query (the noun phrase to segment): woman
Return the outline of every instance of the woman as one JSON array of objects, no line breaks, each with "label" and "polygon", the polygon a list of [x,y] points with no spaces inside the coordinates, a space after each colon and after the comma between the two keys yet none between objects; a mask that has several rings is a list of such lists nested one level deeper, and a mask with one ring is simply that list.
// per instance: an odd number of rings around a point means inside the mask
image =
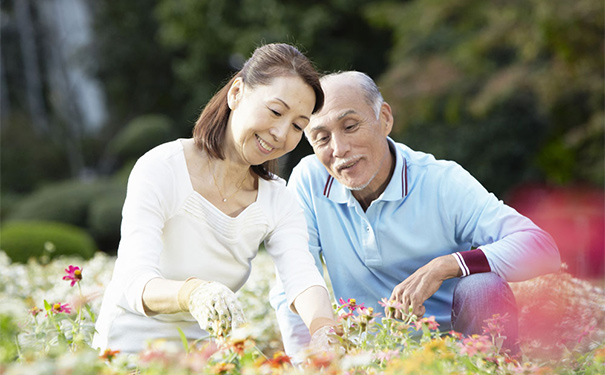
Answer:
[{"label": "woman", "polygon": [[307,248],[307,234],[304,216],[295,199],[285,188],[284,182],[272,174],[275,160],[293,149],[299,141],[311,115],[321,108],[324,99],[317,73],[308,59],[295,48],[286,44],[270,44],[258,48],[240,71],[210,100],[195,125],[192,139],[181,139],[158,146],[139,159],[130,175],[123,211],[122,234],[113,276],[104,296],[93,345],[103,350],[109,348],[126,353],[136,353],[144,349],[151,339],[180,342],[178,327],[192,340],[227,333],[231,327],[243,323],[244,317],[234,294],[248,279],[252,260],[263,242],[276,265],[278,275],[285,288],[291,309],[301,315],[316,342],[334,324],[331,306],[326,287]]}]

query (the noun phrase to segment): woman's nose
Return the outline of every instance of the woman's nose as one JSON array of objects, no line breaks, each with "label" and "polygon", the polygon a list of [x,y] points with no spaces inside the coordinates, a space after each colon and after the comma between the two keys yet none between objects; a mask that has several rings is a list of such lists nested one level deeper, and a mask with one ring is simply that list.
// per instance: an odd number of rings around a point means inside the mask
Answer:
[{"label": "woman's nose", "polygon": [[282,142],[286,137],[288,130],[289,124],[284,121],[274,125],[269,131],[269,134],[273,137],[274,141],[278,142]]}]

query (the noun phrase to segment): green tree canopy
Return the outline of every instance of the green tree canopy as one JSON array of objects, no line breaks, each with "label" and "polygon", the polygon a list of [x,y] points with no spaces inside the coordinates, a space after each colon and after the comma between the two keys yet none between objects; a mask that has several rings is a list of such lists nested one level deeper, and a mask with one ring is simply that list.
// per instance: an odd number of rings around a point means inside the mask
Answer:
[{"label": "green tree canopy", "polygon": [[591,0],[566,1],[562,0],[516,0],[504,2],[488,2],[477,0],[416,0],[405,3],[386,2],[366,7],[364,12],[374,25],[393,30],[394,40],[388,69],[380,80],[384,94],[396,112],[396,125],[394,135],[414,147],[434,153],[438,156],[458,160],[493,191],[503,192],[523,180],[537,178],[559,183],[581,180],[603,184],[603,147],[604,127],[603,2]]}]

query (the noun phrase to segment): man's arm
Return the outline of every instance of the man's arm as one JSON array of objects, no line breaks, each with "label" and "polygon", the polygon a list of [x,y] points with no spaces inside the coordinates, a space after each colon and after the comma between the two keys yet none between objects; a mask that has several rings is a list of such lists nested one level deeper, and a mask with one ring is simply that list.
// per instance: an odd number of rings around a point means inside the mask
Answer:
[{"label": "man's arm", "polygon": [[[424,266],[419,269],[393,289],[390,299],[402,303],[404,307],[404,311],[408,311],[409,307],[412,306],[412,313],[420,317],[424,315],[425,309],[424,302],[434,294],[445,280],[452,278],[461,276],[462,272],[454,256],[450,255],[446,255],[434,259]],[[400,311],[396,311],[395,318],[402,319],[402,315]]]}]

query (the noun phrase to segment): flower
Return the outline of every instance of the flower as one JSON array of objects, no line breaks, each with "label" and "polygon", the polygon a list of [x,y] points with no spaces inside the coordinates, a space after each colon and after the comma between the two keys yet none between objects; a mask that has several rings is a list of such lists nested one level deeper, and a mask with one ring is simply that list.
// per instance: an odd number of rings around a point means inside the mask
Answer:
[{"label": "flower", "polygon": [[68,265],[70,266],[64,270],[68,274],[65,276],[63,276],[63,280],[70,280],[71,282],[70,286],[72,287],[78,282],[82,279],[82,271],[79,267],[71,265]]},{"label": "flower", "polygon": [[277,351],[273,356],[273,357],[274,358],[268,359],[262,364],[271,367],[269,368],[277,369],[281,369],[288,365],[289,364],[291,364],[291,358],[288,356],[282,351]]},{"label": "flower", "polygon": [[492,347],[492,342],[488,336],[478,335],[477,334],[471,336],[464,339],[460,346],[462,354],[467,354],[468,356],[472,356],[478,353],[485,353],[489,352]]},{"label": "flower", "polygon": [[36,306],[33,306],[29,311],[30,314],[35,317],[41,312],[44,311]]},{"label": "flower", "polygon": [[427,318],[425,317],[421,319],[416,322],[415,323],[416,330],[420,330],[425,323],[426,325],[429,329],[430,330],[437,330],[437,329],[439,325],[440,324],[435,321],[435,316],[431,316]]},{"label": "flower", "polygon": [[509,319],[508,312],[504,316],[500,316],[500,314],[494,314],[491,319],[486,319],[485,322],[488,325],[483,327],[483,334],[488,334],[494,337],[501,336],[504,332],[504,325]]},{"label": "flower", "polygon": [[236,365],[232,363],[220,362],[211,367],[211,372],[212,374],[221,375],[230,373],[230,371],[234,369]]},{"label": "flower", "polygon": [[387,300],[386,298],[382,298],[382,300],[377,302],[382,306],[385,307],[385,313],[387,318],[392,318],[394,313],[398,310],[399,310],[403,309],[404,305],[402,303],[398,302],[395,300]]},{"label": "flower", "polygon": [[71,309],[68,304],[55,303],[52,305],[52,309],[51,311],[56,314],[57,313],[64,313],[69,314],[71,313]]},{"label": "flower", "polygon": [[108,348],[107,348],[100,357],[101,358],[107,361],[111,362],[120,351],[121,350],[115,350],[115,351]]}]

